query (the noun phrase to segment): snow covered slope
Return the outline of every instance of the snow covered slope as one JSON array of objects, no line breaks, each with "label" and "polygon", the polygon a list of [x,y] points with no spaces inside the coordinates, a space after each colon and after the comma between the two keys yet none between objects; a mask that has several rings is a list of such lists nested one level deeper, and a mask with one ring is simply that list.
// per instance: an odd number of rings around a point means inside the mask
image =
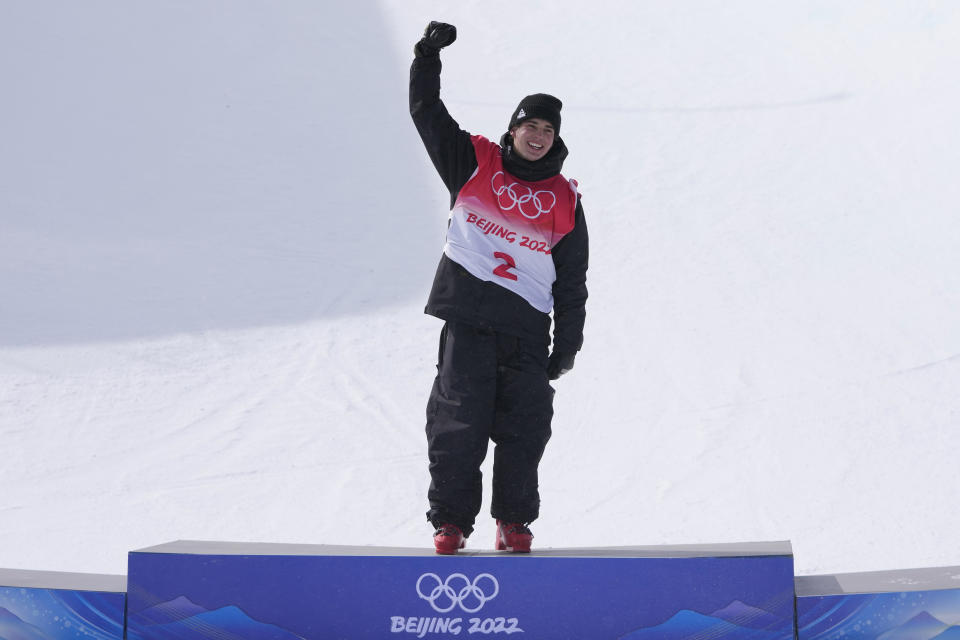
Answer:
[{"label": "snow covered slope", "polygon": [[[427,546],[424,405],[433,375],[439,322],[421,313],[443,239],[447,200],[406,112],[406,75],[414,43],[431,18],[455,23],[460,39],[444,53],[444,99],[463,128],[497,138],[522,95],[545,90],[564,99],[563,137],[572,151],[564,172],[580,181],[592,242],[586,343],[575,370],[558,382],[554,436],[542,465],[543,515],[533,528],[542,547],[793,539],[801,574],[960,563],[956,547],[960,389],[960,127],[960,8],[936,2],[773,3],[751,0],[668,3],[384,0],[380,3],[41,1],[0,6],[0,347],[0,567],[123,573],[127,550],[179,538]],[[492,547],[493,528],[483,512],[472,546]]]}]

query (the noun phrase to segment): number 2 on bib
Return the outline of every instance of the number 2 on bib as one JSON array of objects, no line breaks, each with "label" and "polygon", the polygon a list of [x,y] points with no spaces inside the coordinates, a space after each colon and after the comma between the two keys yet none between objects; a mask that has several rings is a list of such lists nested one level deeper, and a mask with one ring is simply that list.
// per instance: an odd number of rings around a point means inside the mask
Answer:
[{"label": "number 2 on bib", "polygon": [[493,257],[504,262],[493,270],[493,274],[504,278],[516,281],[519,279],[516,274],[511,272],[510,269],[516,269],[516,263],[513,257],[503,252],[495,252]]}]

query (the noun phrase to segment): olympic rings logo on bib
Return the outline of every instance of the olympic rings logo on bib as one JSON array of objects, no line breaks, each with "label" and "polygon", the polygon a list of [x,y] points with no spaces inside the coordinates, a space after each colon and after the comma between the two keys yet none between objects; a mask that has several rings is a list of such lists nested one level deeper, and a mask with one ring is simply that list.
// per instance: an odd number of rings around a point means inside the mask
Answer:
[{"label": "olympic rings logo on bib", "polygon": [[505,211],[509,211],[515,207],[525,217],[532,220],[538,219],[542,215],[550,212],[557,203],[557,197],[552,191],[546,190],[533,191],[530,187],[515,182],[508,185],[504,171],[498,171],[492,176],[491,183],[493,192],[497,197],[499,206]]},{"label": "olympic rings logo on bib", "polygon": [[[428,601],[433,609],[439,613],[446,613],[458,606],[466,613],[474,613],[480,610],[486,602],[496,597],[499,592],[499,584],[495,577],[488,573],[479,574],[472,582],[462,573],[451,574],[445,581],[441,581],[440,577],[432,572],[421,575],[416,584],[416,589],[419,597]],[[491,590],[488,594],[486,589]]]}]

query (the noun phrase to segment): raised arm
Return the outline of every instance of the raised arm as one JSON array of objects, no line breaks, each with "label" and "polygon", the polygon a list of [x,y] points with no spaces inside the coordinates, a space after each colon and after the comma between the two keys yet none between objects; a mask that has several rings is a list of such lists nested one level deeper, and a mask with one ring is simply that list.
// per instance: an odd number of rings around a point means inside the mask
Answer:
[{"label": "raised arm", "polygon": [[470,178],[477,166],[476,157],[469,133],[463,131],[450,115],[440,97],[440,75],[442,66],[439,55],[440,49],[454,42],[456,38],[456,28],[448,24],[432,21],[426,28],[424,35],[414,48],[415,56],[410,70],[409,107],[411,115],[431,160],[451,195],[451,208],[460,189]]}]

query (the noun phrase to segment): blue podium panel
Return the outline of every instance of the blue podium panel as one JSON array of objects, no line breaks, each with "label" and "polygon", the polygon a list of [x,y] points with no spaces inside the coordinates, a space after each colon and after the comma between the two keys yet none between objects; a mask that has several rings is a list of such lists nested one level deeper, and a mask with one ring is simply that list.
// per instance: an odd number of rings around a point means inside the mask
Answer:
[{"label": "blue podium panel", "polygon": [[464,552],[455,556],[436,556],[431,550],[181,541],[129,553],[128,640],[166,640],[198,638],[290,639],[485,638],[518,635],[532,640],[597,639],[667,640],[689,638],[752,640],[786,640],[794,638],[793,558],[789,542],[701,546],[539,550],[524,555],[492,552]]},{"label": "blue podium panel", "polygon": [[119,640],[123,639],[126,580],[124,576],[116,576],[0,569],[0,640]]},{"label": "blue podium panel", "polygon": [[960,567],[948,567],[820,576],[796,577],[798,627],[800,640],[868,639],[887,640],[943,640],[960,639]]}]

